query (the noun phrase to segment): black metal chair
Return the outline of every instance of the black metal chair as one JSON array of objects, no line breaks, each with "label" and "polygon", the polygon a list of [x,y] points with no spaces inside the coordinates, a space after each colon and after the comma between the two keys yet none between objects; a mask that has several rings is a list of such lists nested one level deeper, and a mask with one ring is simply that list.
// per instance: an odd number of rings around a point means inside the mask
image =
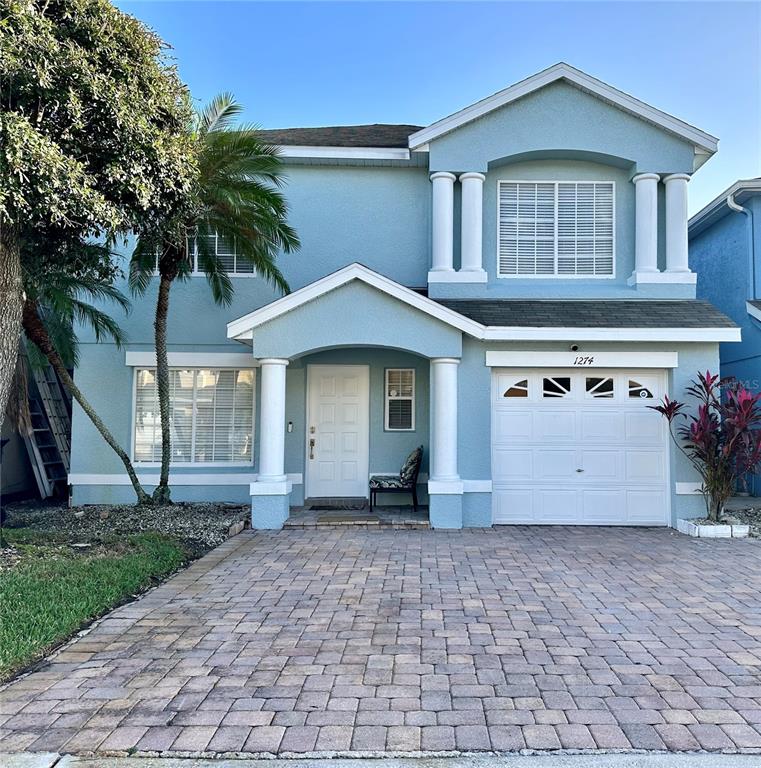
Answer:
[{"label": "black metal chair", "polygon": [[412,493],[413,508],[416,512],[418,506],[417,491],[417,484],[423,453],[423,446],[419,446],[408,455],[398,475],[375,475],[371,477],[369,482],[370,500],[370,512],[376,503],[377,492],[386,493]]}]

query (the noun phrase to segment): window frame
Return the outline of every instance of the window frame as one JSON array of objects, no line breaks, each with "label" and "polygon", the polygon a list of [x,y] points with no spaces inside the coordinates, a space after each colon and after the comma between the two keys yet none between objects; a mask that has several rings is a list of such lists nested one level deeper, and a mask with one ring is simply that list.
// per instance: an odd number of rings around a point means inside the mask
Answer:
[{"label": "window frame", "polygon": [[[257,366],[232,366],[187,365],[183,366],[169,366],[169,370],[195,371],[204,370],[213,372],[227,370],[239,371],[246,370],[252,370],[252,413],[251,436],[251,459],[244,461],[210,461],[196,462],[192,461],[170,462],[170,467],[179,468],[244,467],[253,467],[256,456],[255,452],[256,434],[256,415]],[[132,394],[131,417],[130,460],[135,466],[143,468],[158,468],[162,465],[160,461],[144,461],[135,459],[137,417],[136,410],[138,373],[144,370],[156,371],[156,367],[144,365],[132,367]],[[194,410],[195,408],[195,385],[194,387]]]},{"label": "window frame", "polygon": [[[414,367],[405,367],[395,366],[384,369],[384,431],[393,433],[400,432],[412,432],[416,431],[416,381],[417,383],[416,370]],[[389,386],[389,375],[391,371],[409,371],[412,375],[412,393],[411,397],[391,397],[388,392]],[[391,400],[411,400],[411,426],[403,428],[389,427],[389,421],[390,413],[389,409]]]},{"label": "window frame", "polygon": [[[567,279],[574,280],[612,280],[616,278],[617,266],[616,262],[617,220],[616,216],[617,200],[617,181],[609,179],[497,179],[496,198],[496,279],[561,280]],[[559,201],[558,188],[560,184],[610,184],[612,188],[612,273],[602,275],[577,275],[561,274],[557,273],[558,259],[558,205]],[[501,274],[500,269],[500,243],[501,221],[500,211],[501,207],[501,186],[505,184],[553,184],[555,188],[554,242],[554,264],[555,272],[551,274]]]}]

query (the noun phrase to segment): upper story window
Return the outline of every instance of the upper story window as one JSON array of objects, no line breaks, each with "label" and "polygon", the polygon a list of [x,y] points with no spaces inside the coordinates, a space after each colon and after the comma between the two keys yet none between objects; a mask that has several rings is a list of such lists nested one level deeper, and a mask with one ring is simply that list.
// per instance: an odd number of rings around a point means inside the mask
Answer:
[{"label": "upper story window", "polygon": [[[232,275],[255,275],[255,270],[253,264],[237,254],[234,244],[215,233],[206,237],[209,251],[217,256],[227,272]],[[197,238],[188,236],[187,245],[193,261],[193,274],[199,274],[203,271],[199,266],[199,250]],[[158,255],[155,266],[158,272]]]},{"label": "upper story window", "polygon": [[613,277],[614,272],[615,239],[614,182],[565,182],[498,181],[498,277]]}]

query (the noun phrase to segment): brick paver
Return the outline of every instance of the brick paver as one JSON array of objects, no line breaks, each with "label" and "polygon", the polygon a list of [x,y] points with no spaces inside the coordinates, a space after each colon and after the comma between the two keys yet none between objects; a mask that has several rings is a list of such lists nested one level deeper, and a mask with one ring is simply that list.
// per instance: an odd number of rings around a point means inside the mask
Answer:
[{"label": "brick paver", "polygon": [[536,749],[761,750],[761,546],[755,541],[695,540],[668,530],[522,527],[464,531],[380,530],[335,527],[239,535],[140,600],[115,611],[39,670],[0,691],[0,752],[21,750],[255,753],[467,751]]}]

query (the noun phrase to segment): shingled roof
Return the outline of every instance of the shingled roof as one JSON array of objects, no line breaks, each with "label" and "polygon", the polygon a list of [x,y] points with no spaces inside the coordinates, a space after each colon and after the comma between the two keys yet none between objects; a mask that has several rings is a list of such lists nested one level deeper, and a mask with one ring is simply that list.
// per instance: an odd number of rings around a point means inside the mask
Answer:
[{"label": "shingled roof", "polygon": [[475,300],[458,300],[438,299],[438,303],[485,326],[548,328],[731,328],[737,327],[733,321],[708,302],[697,300]]},{"label": "shingled roof", "polygon": [[275,129],[263,130],[259,132],[262,139],[269,144],[285,146],[372,147],[377,148],[408,148],[408,136],[420,130],[422,126],[391,124],[373,124],[367,125]]}]

